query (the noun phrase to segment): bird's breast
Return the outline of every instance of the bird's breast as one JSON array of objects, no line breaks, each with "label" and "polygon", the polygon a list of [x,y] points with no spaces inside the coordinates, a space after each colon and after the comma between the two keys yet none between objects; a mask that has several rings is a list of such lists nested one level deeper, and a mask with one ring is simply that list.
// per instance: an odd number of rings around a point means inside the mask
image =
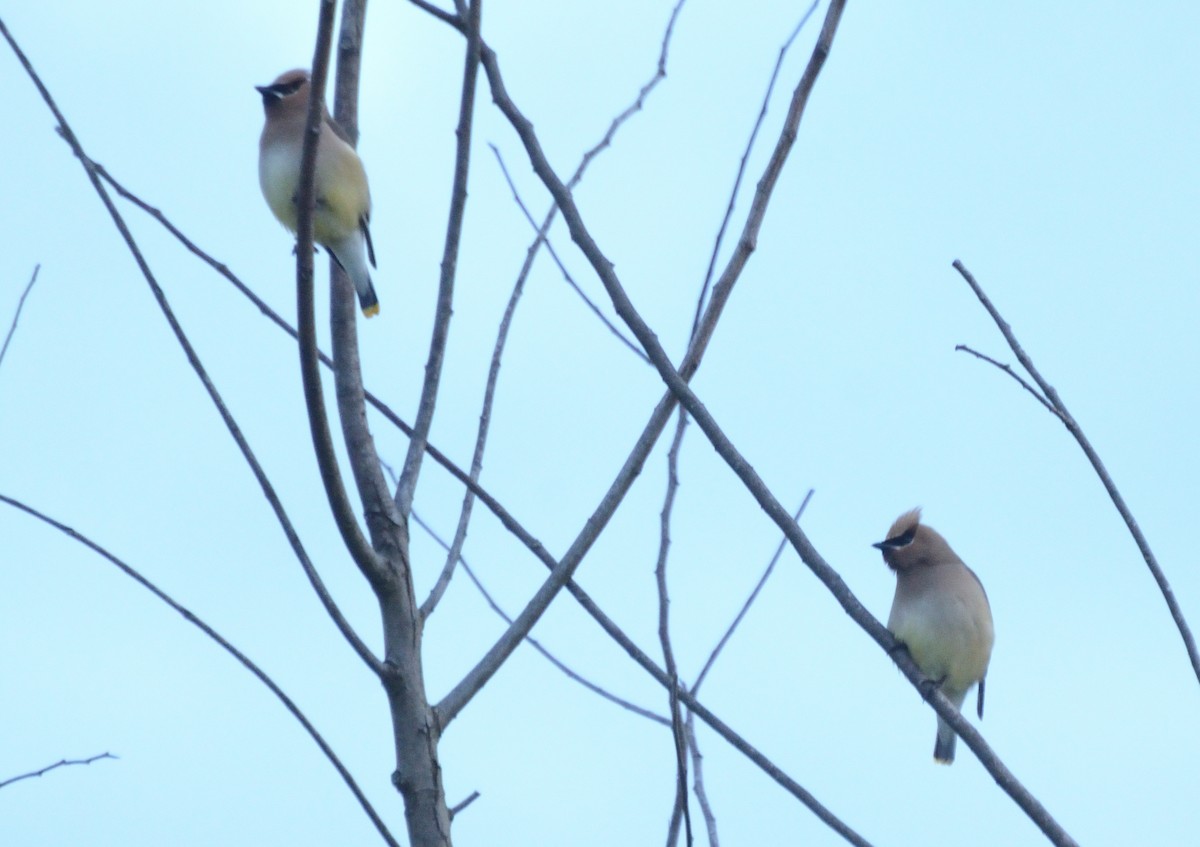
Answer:
[{"label": "bird's breast", "polygon": [[295,232],[297,228],[297,214],[294,198],[298,187],[300,150],[293,144],[280,143],[266,146],[260,151],[259,166],[260,185],[263,195],[276,218],[291,231]]}]

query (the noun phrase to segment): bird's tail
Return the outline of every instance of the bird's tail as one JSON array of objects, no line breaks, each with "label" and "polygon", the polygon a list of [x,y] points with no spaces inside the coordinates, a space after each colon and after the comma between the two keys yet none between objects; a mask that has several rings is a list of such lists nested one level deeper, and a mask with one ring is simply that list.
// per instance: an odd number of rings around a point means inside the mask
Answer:
[{"label": "bird's tail", "polygon": [[955,757],[957,735],[951,726],[939,717],[937,733],[933,757],[936,762],[942,764],[952,764]]},{"label": "bird's tail", "polygon": [[362,235],[356,232],[352,237],[334,245],[327,245],[328,251],[348,275],[356,290],[363,315],[368,318],[377,315],[381,308],[367,268],[365,244]]},{"label": "bird's tail", "polygon": [[360,285],[356,279],[355,284],[356,290],[360,302],[360,306],[364,317],[370,318],[378,314],[380,310],[378,299],[372,283],[369,276],[364,279],[365,285]]}]

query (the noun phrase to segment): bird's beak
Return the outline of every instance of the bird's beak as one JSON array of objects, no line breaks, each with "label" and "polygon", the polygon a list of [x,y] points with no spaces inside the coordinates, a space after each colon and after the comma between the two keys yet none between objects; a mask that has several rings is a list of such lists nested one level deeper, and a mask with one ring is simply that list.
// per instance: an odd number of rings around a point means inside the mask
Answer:
[{"label": "bird's beak", "polygon": [[888,543],[884,542],[880,542],[876,543],[873,543],[871,546],[877,549],[882,550],[886,549]]},{"label": "bird's beak", "polygon": [[273,93],[270,86],[254,86],[256,91],[258,91],[261,95],[266,96]]}]

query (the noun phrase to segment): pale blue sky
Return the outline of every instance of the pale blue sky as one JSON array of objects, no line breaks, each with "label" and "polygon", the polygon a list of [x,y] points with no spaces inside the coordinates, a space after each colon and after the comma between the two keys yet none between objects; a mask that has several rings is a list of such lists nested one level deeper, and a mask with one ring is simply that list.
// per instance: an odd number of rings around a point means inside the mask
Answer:
[{"label": "pale blue sky", "polygon": [[[1196,567],[1198,309],[1194,248],[1200,214],[1198,9],[1177,1],[1140,14],[1126,4],[850,4],[753,254],[694,386],[719,423],[789,508],[815,487],[803,527],[868,608],[886,619],[894,579],[871,548],[899,513],[917,504],[987,585],[997,623],[984,737],[1081,844],[1186,843],[1199,829],[1200,691],[1161,597],[1100,484],[1066,431],[1004,374],[956,352],[961,342],[1011,362],[999,334],[950,264],[958,257],[973,271],[1093,440],[1142,525],[1193,625],[1200,625],[1200,574]],[[383,693],[323,615],[266,504],[49,113],[7,48],[0,69],[7,121],[0,318],[3,331],[35,263],[43,265],[0,375],[0,491],[43,509],[125,558],[260,662],[326,734],[400,838],[404,830]],[[122,757],[0,789],[0,842],[23,845],[378,844],[378,836],[324,758],[270,694],[208,640],[88,550],[6,507],[0,517],[0,777],[107,750]],[[290,318],[294,312],[290,239],[268,213],[255,180],[261,84],[311,59],[315,3],[9,3],[1,12],[91,155]],[[709,706],[872,843],[1036,844],[1044,841],[963,746],[952,769],[932,764],[933,713],[790,552],[704,687]],[[677,357],[735,170],[778,50],[805,4],[687,2],[678,21],[665,79],[576,191],[584,217],[640,311]],[[598,699],[523,648],[448,730],[441,749],[449,802],[482,793],[454,824],[458,844],[663,844],[673,788],[669,733]],[[606,332],[541,255],[517,315],[499,386],[483,482],[553,553],[561,555],[599,500],[662,391],[660,378]],[[368,12],[359,146],[371,176],[381,316],[360,328],[368,385],[410,420],[422,380],[448,204],[463,47],[460,36],[406,4],[375,1]],[[165,291],[346,613],[377,646],[377,610],[330,521],[310,449],[293,344],[142,213],[121,205]],[[485,4],[484,33],[559,173],[569,173],[652,72],[672,2],[526,3]],[[481,83],[457,300],[433,442],[467,465],[497,322],[531,238],[486,144],[496,143],[536,216],[548,204],[516,138]],[[693,677],[771,555],[779,534],[693,426],[684,449],[671,560],[673,630],[683,676]],[[579,581],[647,651],[658,657],[653,569],[665,475],[665,441],[579,572]],[[755,768],[705,729],[706,778],[724,844],[842,843]],[[578,671],[645,706],[664,711],[664,694],[564,596],[534,634]],[[427,629],[427,686],[440,698],[502,631],[473,587],[459,577]],[[511,612],[542,580],[543,568],[479,506],[465,555]],[[752,191],[825,11],[824,2],[789,56],[746,185]],[[429,463],[415,505],[448,538],[462,491]],[[559,225],[554,243],[581,284],[611,312],[602,288]],[[435,544],[414,531],[418,595],[426,593],[443,561]],[[405,438],[372,417],[381,454],[400,462]]]}]

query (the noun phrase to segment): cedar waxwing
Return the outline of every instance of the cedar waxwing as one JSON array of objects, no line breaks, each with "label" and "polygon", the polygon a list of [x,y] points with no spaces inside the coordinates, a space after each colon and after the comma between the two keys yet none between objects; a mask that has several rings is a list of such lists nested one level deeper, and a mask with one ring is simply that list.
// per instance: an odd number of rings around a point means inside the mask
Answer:
[{"label": "cedar waxwing", "polygon": [[[897,584],[887,628],[907,649],[924,674],[939,685],[946,697],[960,709],[970,688],[978,682],[977,712],[982,719],[985,677],[994,640],[993,623],[986,592],[975,573],[962,562],[939,533],[920,523],[920,508],[901,515],[892,526],[885,541],[872,545],[881,550],[885,563],[896,572]],[[953,729],[939,717],[934,753],[937,763],[953,763],[957,736]]]},{"label": "cedar waxwing", "polygon": [[[315,171],[314,241],[325,247],[355,285],[363,314],[369,318],[379,312],[379,304],[367,267],[367,259],[375,267],[375,259],[368,226],[371,204],[366,173],[348,135],[332,118],[322,104],[324,118],[319,137]],[[306,70],[293,70],[282,74],[269,86],[255,86],[262,96],[266,120],[260,140],[259,177],[263,195],[276,218],[293,233],[298,229],[297,195],[309,91],[309,76]]]}]

